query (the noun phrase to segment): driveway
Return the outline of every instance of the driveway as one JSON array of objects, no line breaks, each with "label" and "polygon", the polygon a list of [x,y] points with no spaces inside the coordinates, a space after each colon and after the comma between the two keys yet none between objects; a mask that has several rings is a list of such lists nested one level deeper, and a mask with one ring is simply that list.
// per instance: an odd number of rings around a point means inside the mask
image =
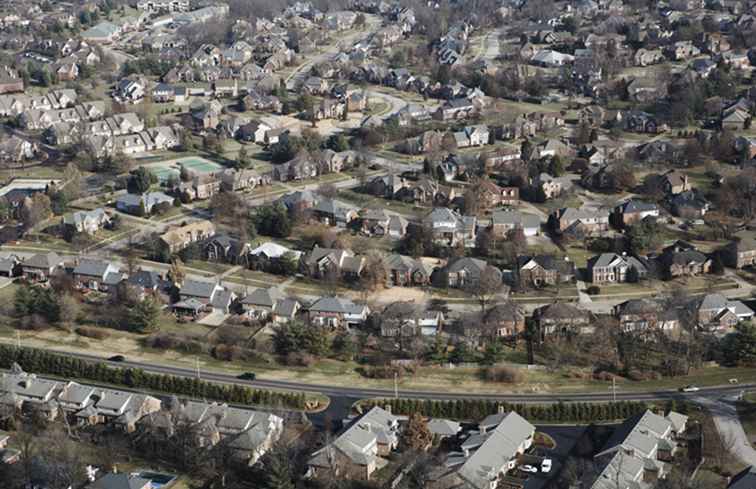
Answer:
[{"label": "driveway", "polygon": [[711,414],[718,431],[727,444],[731,445],[730,452],[747,465],[756,466],[756,450],[752,447],[740,421],[738,417],[736,408],[733,404],[714,399],[702,397],[697,397],[692,400],[707,408]]}]

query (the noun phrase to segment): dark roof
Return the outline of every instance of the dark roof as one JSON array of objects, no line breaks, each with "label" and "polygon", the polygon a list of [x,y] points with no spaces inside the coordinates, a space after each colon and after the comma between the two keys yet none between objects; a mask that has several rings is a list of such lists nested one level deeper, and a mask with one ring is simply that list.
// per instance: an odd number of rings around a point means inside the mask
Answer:
[{"label": "dark roof", "polygon": [[727,489],[752,489],[756,488],[756,466],[750,466],[745,469],[734,476],[732,478],[730,483],[727,487]]},{"label": "dark roof", "polygon": [[158,288],[161,282],[161,277],[157,272],[145,270],[140,270],[129,277],[127,282],[130,285],[148,289]]},{"label": "dark roof", "polygon": [[534,256],[519,256],[517,260],[519,270],[531,260],[535,261],[537,263],[543,268],[547,270],[555,270],[564,275],[575,274],[575,266],[573,262],[565,259],[557,257],[554,255],[538,255]]},{"label": "dark roof", "polygon": [[54,252],[47,252],[49,253],[37,254],[24,261],[22,265],[24,267],[47,269],[55,267],[63,263],[63,259]]}]

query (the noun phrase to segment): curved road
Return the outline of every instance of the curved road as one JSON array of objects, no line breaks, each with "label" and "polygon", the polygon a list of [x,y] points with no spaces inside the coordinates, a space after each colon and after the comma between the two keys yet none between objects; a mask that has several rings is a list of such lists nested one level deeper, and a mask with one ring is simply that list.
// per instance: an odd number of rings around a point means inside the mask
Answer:
[{"label": "curved road", "polygon": [[[697,393],[683,393],[673,390],[642,391],[634,392],[617,392],[615,397],[611,392],[603,393],[568,393],[522,394],[477,393],[442,391],[405,390],[399,388],[399,395],[404,398],[444,400],[468,399],[473,400],[496,400],[506,402],[529,403],[576,402],[625,401],[633,400],[637,401],[686,398],[693,399],[702,396],[714,396],[719,397],[744,391],[756,391],[756,384],[743,384],[702,388]],[[231,384],[249,385],[253,387],[322,394],[330,397],[349,398],[394,397],[393,390],[385,389],[323,385],[297,382],[259,379],[254,381],[243,381],[233,375],[207,370],[200,370],[201,379]],[[147,372],[189,377],[196,377],[197,371],[193,369],[131,361],[111,362],[104,358],[87,354],[50,350],[55,353],[85,360],[102,362],[115,366],[139,368]]]}]

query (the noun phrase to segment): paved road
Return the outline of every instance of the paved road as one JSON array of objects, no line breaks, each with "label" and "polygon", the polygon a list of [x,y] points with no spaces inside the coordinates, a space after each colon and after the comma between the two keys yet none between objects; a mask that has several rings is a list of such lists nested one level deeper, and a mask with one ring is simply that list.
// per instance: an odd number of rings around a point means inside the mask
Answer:
[{"label": "paved road", "polygon": [[743,462],[748,465],[756,466],[756,451],[751,444],[738,417],[736,408],[732,403],[710,398],[702,397],[696,397],[693,400],[707,408],[711,414],[715,424],[725,444],[733,454]]},{"label": "paved road", "polygon": [[[610,392],[600,393],[503,394],[499,393],[471,393],[467,392],[407,390],[399,389],[399,397],[419,399],[454,400],[458,399],[489,400],[524,403],[583,402],[591,402],[612,401],[614,397]],[[202,370],[201,375],[202,379],[225,383],[247,385],[262,388],[318,393],[334,397],[364,398],[375,397],[394,397],[394,391],[390,389],[365,388],[356,386],[350,387],[304,383],[298,382],[258,379],[252,382],[239,380],[235,376],[210,370]],[[702,396],[712,396],[719,397],[746,391],[756,391],[756,384],[743,384],[734,386],[730,385],[702,388],[698,393],[692,394],[681,393],[674,390],[668,390],[629,392],[616,392],[616,401],[631,400],[692,399]],[[104,358],[87,354],[50,350],[57,353],[86,360],[102,362],[117,366],[139,368],[149,372],[191,377],[197,376],[195,369],[132,361],[118,362],[109,362]]]},{"label": "paved road", "polygon": [[313,56],[309,56],[307,61],[297,67],[292,74],[287,77],[285,81],[287,90],[295,90],[305,81],[312,67],[320,63],[331,60],[336,55],[352,46],[358,42],[366,39],[374,34],[381,24],[381,19],[375,15],[365,13],[366,21],[365,31],[357,31],[341,36],[338,42],[334,45],[327,48],[323,53]]}]

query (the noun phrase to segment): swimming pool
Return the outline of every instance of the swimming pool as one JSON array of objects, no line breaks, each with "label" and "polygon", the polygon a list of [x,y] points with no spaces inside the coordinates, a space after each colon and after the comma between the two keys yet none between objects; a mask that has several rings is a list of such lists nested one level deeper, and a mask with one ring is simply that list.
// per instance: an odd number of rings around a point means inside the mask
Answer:
[{"label": "swimming pool", "polygon": [[177,478],[175,475],[160,473],[149,471],[141,471],[134,474],[141,478],[149,480],[153,489],[157,489],[166,488],[170,486]]}]

